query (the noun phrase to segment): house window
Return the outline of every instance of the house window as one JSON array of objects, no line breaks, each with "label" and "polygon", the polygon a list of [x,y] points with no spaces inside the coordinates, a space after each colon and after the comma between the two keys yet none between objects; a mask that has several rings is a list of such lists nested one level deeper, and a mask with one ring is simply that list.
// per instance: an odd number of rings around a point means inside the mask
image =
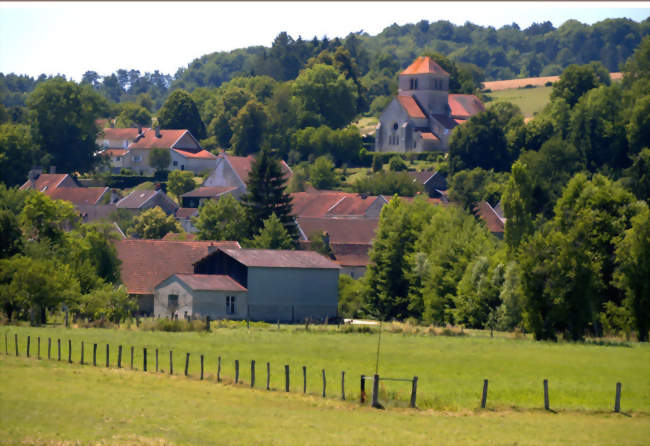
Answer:
[{"label": "house window", "polygon": [[178,308],[178,295],[171,294],[169,295],[168,296],[168,309],[173,312],[174,311]]},{"label": "house window", "polygon": [[142,160],[142,156],[140,155],[133,155],[133,161],[136,162],[141,162]]},{"label": "house window", "polygon": [[226,314],[235,314],[235,296],[226,296]]},{"label": "house window", "polygon": [[181,170],[184,170],[184,167],[186,166],[182,165],[181,166]]},{"label": "house window", "polygon": [[177,166],[178,165],[178,161],[173,161],[173,166]]}]

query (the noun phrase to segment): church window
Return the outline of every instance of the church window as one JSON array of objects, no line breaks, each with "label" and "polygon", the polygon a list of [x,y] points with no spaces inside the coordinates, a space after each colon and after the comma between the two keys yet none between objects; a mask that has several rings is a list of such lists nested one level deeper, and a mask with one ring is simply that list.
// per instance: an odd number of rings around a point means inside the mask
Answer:
[{"label": "church window", "polygon": [[410,81],[410,90],[417,90],[418,86],[418,79],[416,78],[411,78]]}]

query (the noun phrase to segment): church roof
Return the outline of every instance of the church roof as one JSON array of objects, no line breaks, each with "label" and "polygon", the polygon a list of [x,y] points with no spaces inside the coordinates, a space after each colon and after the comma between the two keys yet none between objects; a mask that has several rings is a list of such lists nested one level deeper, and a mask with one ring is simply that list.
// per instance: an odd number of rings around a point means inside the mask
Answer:
[{"label": "church roof", "polygon": [[439,74],[448,76],[449,74],[432,59],[427,56],[425,57],[419,57],[408,67],[400,74],[403,75],[428,74]]},{"label": "church roof", "polygon": [[451,111],[452,118],[468,118],[479,113],[480,112],[485,110],[485,108],[481,101],[474,95],[466,94],[448,94],[448,101]]},{"label": "church roof", "polygon": [[413,97],[405,95],[398,95],[396,98],[400,104],[411,118],[418,118],[422,119],[427,117],[426,116],[417,103]]}]

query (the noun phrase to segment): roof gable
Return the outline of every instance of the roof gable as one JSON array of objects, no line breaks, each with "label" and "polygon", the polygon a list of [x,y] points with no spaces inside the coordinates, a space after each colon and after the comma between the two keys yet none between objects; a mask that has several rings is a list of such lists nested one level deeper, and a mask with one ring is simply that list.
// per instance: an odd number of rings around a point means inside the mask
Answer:
[{"label": "roof gable", "polygon": [[[242,183],[246,184],[248,180],[248,177],[252,167],[252,164],[255,159],[251,154],[246,157],[234,156],[223,153],[218,156],[228,162],[232,169],[242,182]],[[286,178],[289,179],[293,174],[291,169],[284,160],[280,160],[281,168]]]},{"label": "roof gable", "polygon": [[28,180],[18,189],[25,190],[32,189],[43,192],[57,188],[62,182],[66,180],[69,176],[68,174],[52,174],[42,173],[37,177],[35,181]]},{"label": "roof gable", "polygon": [[428,56],[420,57],[415,59],[400,75],[432,74],[444,75],[449,76],[449,74],[436,62]]},{"label": "roof gable", "polygon": [[485,110],[485,108],[481,101],[474,95],[464,94],[448,94],[448,101],[451,111],[451,116],[454,118],[468,118]]},{"label": "roof gable", "polygon": [[254,249],[241,249],[219,248],[220,251],[242,264],[249,267],[284,268],[317,269],[337,269],[340,267],[324,256],[314,251],[288,250]]},{"label": "roof gable", "polygon": [[401,106],[406,112],[410,118],[421,119],[426,119],[426,114],[422,110],[415,100],[412,96],[404,95],[398,95],[396,98],[398,102]]}]

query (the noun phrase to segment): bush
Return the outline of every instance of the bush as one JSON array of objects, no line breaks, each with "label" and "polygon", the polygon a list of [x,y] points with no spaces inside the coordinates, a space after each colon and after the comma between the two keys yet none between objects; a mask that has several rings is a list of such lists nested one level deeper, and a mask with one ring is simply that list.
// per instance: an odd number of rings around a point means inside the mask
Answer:
[{"label": "bush", "polygon": [[151,331],[180,332],[184,332],[197,331],[195,332],[205,331],[206,327],[205,321],[197,320],[192,320],[188,321],[184,319],[177,320],[171,319],[156,319],[148,321],[143,321],[140,327],[144,330]]}]

